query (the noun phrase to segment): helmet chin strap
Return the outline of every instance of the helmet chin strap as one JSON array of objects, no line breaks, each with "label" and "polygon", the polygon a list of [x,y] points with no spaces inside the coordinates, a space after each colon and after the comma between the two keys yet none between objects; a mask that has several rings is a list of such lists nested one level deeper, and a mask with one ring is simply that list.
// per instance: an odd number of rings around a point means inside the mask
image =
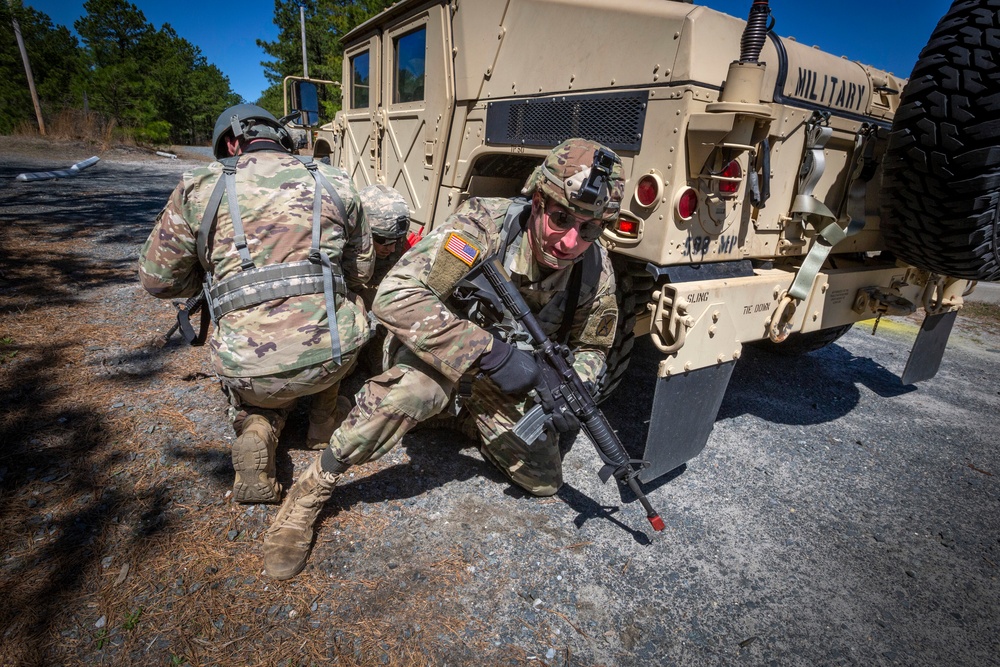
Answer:
[{"label": "helmet chin strap", "polygon": [[528,238],[535,261],[539,263],[544,269],[560,270],[571,266],[575,263],[576,259],[560,259],[549,253],[545,250],[543,241],[544,237],[541,228],[544,223],[541,212],[536,209],[533,213],[532,220],[528,226],[527,232]]}]

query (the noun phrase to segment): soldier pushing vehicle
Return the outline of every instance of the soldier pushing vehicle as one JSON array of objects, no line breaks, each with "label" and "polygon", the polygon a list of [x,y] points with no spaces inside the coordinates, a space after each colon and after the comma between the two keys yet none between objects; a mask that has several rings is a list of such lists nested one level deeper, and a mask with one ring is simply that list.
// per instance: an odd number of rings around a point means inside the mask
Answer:
[{"label": "soldier pushing vehicle", "polygon": [[202,310],[215,324],[209,348],[212,362],[230,406],[229,416],[237,437],[232,449],[235,501],[242,503],[278,503],[282,488],[275,478],[275,449],[287,415],[297,398],[312,395],[307,444],[322,448],[351,405],[339,393],[339,382],[349,373],[370,334],[366,310],[354,291],[369,279],[375,264],[370,232],[355,188],[343,171],[291,155],[288,133],[267,110],[244,103],[223,111],[214,128],[213,147],[217,162],[184,175],[165,206],[141,252],[138,271],[144,288],[158,298],[206,296]]},{"label": "soldier pushing vehicle", "polygon": [[296,575],[306,564],[317,516],[345,470],[383,456],[414,426],[461,401],[478,428],[482,454],[519,486],[536,496],[554,495],[562,483],[562,455],[559,434],[579,427],[573,412],[553,413],[530,443],[512,433],[533,403],[527,394],[540,385],[542,369],[532,354],[477,324],[476,306],[457,293],[463,279],[488,258],[497,258],[540,323],[545,335],[571,349],[572,367],[582,381],[595,384],[602,371],[618,318],[613,270],[606,250],[594,241],[618,218],[623,190],[619,157],[596,142],[572,139],[554,148],[528,179],[522,192],[531,199],[474,198],[406,253],[382,281],[375,299],[374,313],[389,332],[393,366],[365,384],[352,411],[331,438],[330,445],[297,480],[264,538],[264,562],[268,575],[282,580]]}]

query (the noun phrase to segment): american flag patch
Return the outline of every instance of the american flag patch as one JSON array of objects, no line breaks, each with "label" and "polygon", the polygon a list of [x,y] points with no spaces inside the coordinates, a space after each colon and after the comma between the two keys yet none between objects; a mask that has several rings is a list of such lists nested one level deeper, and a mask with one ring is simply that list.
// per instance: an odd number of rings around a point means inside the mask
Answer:
[{"label": "american flag patch", "polygon": [[479,253],[478,249],[465,241],[462,237],[455,233],[451,233],[444,247],[448,252],[462,261],[462,262],[471,267]]}]

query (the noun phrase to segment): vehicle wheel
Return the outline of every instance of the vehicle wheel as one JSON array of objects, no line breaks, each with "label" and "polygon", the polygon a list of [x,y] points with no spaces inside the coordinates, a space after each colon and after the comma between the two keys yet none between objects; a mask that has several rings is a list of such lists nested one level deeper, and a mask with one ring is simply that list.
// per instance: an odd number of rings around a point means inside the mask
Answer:
[{"label": "vehicle wheel", "polygon": [[853,324],[843,325],[810,332],[799,332],[791,333],[782,343],[776,343],[767,338],[747,344],[759,349],[774,354],[786,356],[798,356],[821,349],[837,341],[852,328]]},{"label": "vehicle wheel", "polygon": [[644,270],[644,263],[632,262],[617,256],[611,256],[616,276],[616,299],[619,310],[619,316],[615,338],[608,355],[604,371],[598,383],[597,403],[605,401],[620,383],[629,365],[635,340],[634,331],[637,316],[645,311],[653,290],[654,282],[653,277]]},{"label": "vehicle wheel", "polygon": [[903,93],[894,119],[885,160],[882,193],[882,228],[887,248],[899,258],[925,270],[971,280],[1000,280],[1000,243],[997,220],[1000,201],[1000,68],[996,56],[1000,49],[1000,0],[974,1],[957,0],[937,26],[920,55]]}]

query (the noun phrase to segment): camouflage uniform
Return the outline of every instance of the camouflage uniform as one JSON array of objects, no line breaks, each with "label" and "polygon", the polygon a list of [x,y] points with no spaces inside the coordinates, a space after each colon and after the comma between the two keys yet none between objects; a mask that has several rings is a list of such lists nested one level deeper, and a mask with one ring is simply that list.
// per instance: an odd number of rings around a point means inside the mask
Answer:
[{"label": "camouflage uniform", "polygon": [[[509,276],[550,337],[564,337],[574,354],[573,365],[584,381],[596,381],[613,340],[618,317],[613,270],[606,249],[591,242],[600,236],[601,227],[617,218],[624,187],[619,158],[596,143],[575,138],[557,146],[534,172],[522,192],[533,196],[531,208],[508,199],[472,198],[440,227],[408,250],[381,283],[374,300],[374,313],[391,334],[385,346],[395,365],[368,381],[357,397],[357,404],[330,439],[330,445],[293,484],[264,538],[264,563],[268,576],[286,580],[301,571],[307,561],[319,512],[348,467],[384,456],[414,425],[444,411],[463,379],[472,378],[471,394],[465,404],[480,434],[483,454],[516,483],[535,495],[553,495],[562,484],[562,461],[554,430],[528,448],[509,434],[526,410],[524,393],[536,386],[538,368],[532,358],[468,319],[453,298],[455,287],[475,265],[501,253]],[[577,259],[582,278],[575,304],[568,304]],[[567,210],[548,209],[549,203],[568,205]],[[573,312],[572,321],[563,326],[563,313]]]},{"label": "camouflage uniform", "polygon": [[[210,340],[211,361],[231,404],[230,418],[238,435],[247,415],[262,414],[279,430],[296,397],[324,391],[335,396],[340,379],[351,369],[359,350],[370,337],[366,310],[358,297],[351,293],[337,303],[336,321],[343,357],[339,367],[333,361],[323,293],[289,297],[228,313],[217,322]],[[257,267],[309,258],[316,182],[300,161],[273,148],[255,151],[253,144],[237,159],[236,176],[238,201],[250,253]],[[209,199],[223,170],[219,162],[185,173],[156,220],[156,224],[140,253],[139,274],[144,289],[157,298],[190,297],[202,290],[202,270],[197,255],[196,236]],[[328,193],[322,195],[320,248],[342,269],[348,288],[357,289],[370,278],[374,261],[369,228],[352,182],[342,171],[320,164],[318,168],[334,187],[345,205],[349,220],[343,221]],[[214,278],[217,282],[240,272],[241,261],[234,243],[233,223],[224,197],[209,245]]]},{"label": "camouflage uniform", "polygon": [[[454,234],[477,250],[477,260],[501,251],[501,230],[511,199],[473,199],[467,202],[439,228],[408,251],[381,284],[374,305],[374,312],[395,339],[394,367],[369,381],[357,397],[357,406],[333,435],[330,452],[341,464],[355,465],[384,455],[417,423],[441,412],[448,405],[460,379],[472,370],[491,342],[493,335],[457,314],[446,302],[454,287],[470,267],[445,249]],[[514,482],[537,495],[552,495],[561,484],[561,460],[555,436],[527,450],[508,435],[525,410],[524,403],[501,393],[489,378],[476,378],[466,404],[480,431],[484,455],[509,475]],[[607,252],[601,247],[602,269],[599,284],[583,287],[568,342],[575,355],[574,366],[584,381],[595,381],[604,364],[606,353],[613,340],[617,316],[614,275]],[[526,235],[522,234],[507,252],[505,265],[515,284],[550,336],[559,330],[566,307],[566,287],[571,269],[567,268],[545,276],[532,257]]]},{"label": "camouflage uniform", "polygon": [[[364,188],[359,194],[362,206],[371,228],[373,240],[376,244],[383,242],[395,242],[392,252],[384,257],[379,257],[376,249],[374,272],[370,280],[358,292],[369,311],[371,310],[378,287],[390,270],[410,246],[406,237],[409,226],[410,211],[403,197],[396,191],[382,184],[376,184]],[[387,333],[386,328],[375,320],[371,313],[372,325],[372,339],[361,353],[359,359],[359,370],[369,376],[380,374],[384,369],[383,349]]]}]

